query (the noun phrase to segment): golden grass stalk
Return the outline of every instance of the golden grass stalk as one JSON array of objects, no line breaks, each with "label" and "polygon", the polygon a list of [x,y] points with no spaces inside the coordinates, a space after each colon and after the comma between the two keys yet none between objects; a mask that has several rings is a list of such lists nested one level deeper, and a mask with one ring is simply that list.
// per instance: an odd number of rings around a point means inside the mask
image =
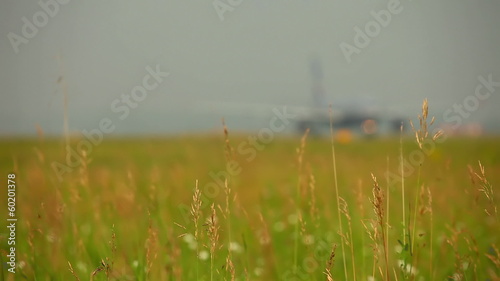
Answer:
[{"label": "golden grass stalk", "polygon": [[351,222],[351,218],[348,211],[348,205],[345,199],[341,197],[339,197],[340,202],[341,206],[341,210],[342,214],[346,217],[346,221],[348,222],[349,235],[347,239],[351,243],[348,243],[349,248],[350,246],[353,275],[353,280],[356,280],[356,266],[355,268],[356,261],[355,263],[354,246],[353,235]]},{"label": "golden grass stalk", "polygon": [[227,225],[228,237],[228,249],[226,261],[226,269],[231,275],[232,280],[234,280],[235,276],[235,271],[234,266],[232,262],[232,255],[231,251],[230,246],[232,242],[231,229],[231,217],[230,219],[231,211],[230,201],[231,194],[231,190],[229,186],[228,185],[228,179],[225,179],[225,194],[226,204],[224,214]]},{"label": "golden grass stalk", "polygon": [[[170,257],[172,261],[177,261],[181,260],[181,249],[179,246],[178,241],[175,237],[174,232],[168,232],[167,235],[168,242],[167,243],[167,250]],[[181,263],[173,262],[168,263],[170,264],[165,265],[165,270],[168,276],[169,280],[182,280],[182,275],[183,267]],[[180,225],[174,222],[174,223],[182,228]]]},{"label": "golden grass stalk", "polygon": [[402,222],[403,230],[403,245],[406,245],[406,236],[407,238],[406,229],[406,216],[405,211],[406,207],[405,202],[405,176],[404,169],[403,164],[404,166],[403,151],[403,139],[402,141],[403,135],[403,123],[401,123],[400,130],[400,162],[401,180],[402,200],[402,214],[403,218]]},{"label": "golden grass stalk", "polygon": [[371,276],[374,277],[375,275],[376,264],[378,260],[380,251],[379,248],[378,240],[379,234],[378,229],[374,220],[370,219],[369,221],[370,223],[370,227],[368,227],[364,221],[365,220],[361,220],[361,222],[370,239],[372,242],[371,247],[373,251],[373,261],[372,272]]},{"label": "golden grass stalk", "polygon": [[388,256],[387,239],[384,226],[385,221],[384,220],[384,216],[385,214],[384,209],[383,194],[378,184],[376,177],[372,173],[373,185],[373,200],[371,200],[375,214],[376,214],[376,219],[377,223],[380,228],[381,237],[381,241],[384,249],[384,255],[386,266],[385,277],[386,275],[386,280],[390,280],[389,265]]},{"label": "golden grass stalk", "polygon": [[332,250],[328,260],[326,263],[326,266],[324,274],[325,274],[327,278],[327,281],[332,281],[334,280],[331,273],[331,268],[333,267],[335,260],[335,254],[337,245],[335,243],[332,248]]},{"label": "golden grass stalk", "polygon": [[68,261],[69,269],[69,270],[73,276],[74,276],[77,281],[80,281],[79,277],[77,276],[73,268],[71,263]]},{"label": "golden grass stalk", "polygon": [[[96,275],[100,272],[104,272],[107,280],[110,280],[114,264],[114,260],[116,256],[116,236],[114,228],[113,224],[111,240],[109,242],[111,250],[112,257],[110,260],[107,256],[105,259],[101,259],[101,264],[91,273],[90,280],[92,281]],[[74,271],[71,264],[68,261],[68,263],[70,267],[70,271],[77,279],[78,281],[78,277],[74,274]]]},{"label": "golden grass stalk", "polygon": [[213,281],[214,265],[215,251],[216,253],[219,237],[219,230],[220,226],[218,220],[214,203],[212,203],[211,208],[211,214],[208,221],[208,233],[209,241],[210,243],[208,247],[210,252],[210,280]]},{"label": "golden grass stalk", "polygon": [[[475,188],[476,186],[476,173],[472,167],[471,165],[467,165],[469,178],[472,184],[472,186],[474,189],[472,190],[474,194],[473,195],[473,199],[474,207],[477,207],[479,200],[480,194],[482,193],[478,190],[480,189]],[[468,193],[470,192],[466,191],[467,194],[470,194]]]},{"label": "golden grass stalk", "polygon": [[260,232],[260,236],[259,238],[261,242],[261,244],[268,245],[266,244],[270,244],[271,240],[271,236],[269,230],[269,228],[266,222],[262,213],[262,212],[259,211],[258,214],[260,222],[262,225],[262,231]]},{"label": "golden grass stalk", "polygon": [[312,221],[315,227],[318,228],[319,226],[319,212],[316,201],[316,191],[315,193],[316,185],[316,181],[315,177],[312,172],[311,166],[307,164],[307,168],[309,176],[309,190],[310,194],[309,211]]},{"label": "golden grass stalk", "polygon": [[395,276],[395,281],[398,281],[398,279],[395,268],[393,268],[394,278]]},{"label": "golden grass stalk", "polygon": [[463,229],[460,229],[456,227],[451,227],[447,226],[447,227],[451,233],[451,236],[446,238],[445,242],[453,248],[455,259],[455,270],[454,279],[457,280],[464,280],[465,276],[465,270],[467,270],[463,267],[463,263],[468,259],[467,255],[462,255],[460,249],[459,240],[464,231]]},{"label": "golden grass stalk", "polygon": [[[410,124],[415,135],[416,140],[419,147],[421,150],[423,147],[424,141],[428,138],[429,134],[429,127],[433,125],[435,119],[436,118],[432,117],[430,123],[427,122],[428,116],[428,102],[427,98],[423,100],[422,109],[422,114],[418,116],[419,124],[420,126],[418,130],[414,127],[413,123],[410,119]],[[432,137],[433,141],[434,140],[438,138],[443,134],[443,130],[438,130]]]},{"label": "golden grass stalk", "polygon": [[228,229],[228,233],[229,241],[231,241],[231,236],[230,217],[231,212],[230,209],[230,205],[231,189],[228,185],[228,179],[225,179],[224,183],[225,187],[224,189],[225,195],[226,206],[224,211],[225,217],[227,220]]},{"label": "golden grass stalk", "polygon": [[353,191],[355,196],[356,206],[358,207],[360,214],[361,218],[364,218],[366,214],[364,203],[365,195],[363,191],[363,183],[362,179],[358,179],[357,183],[357,187]]},{"label": "golden grass stalk", "polygon": [[190,213],[192,217],[195,228],[194,236],[197,241],[198,241],[199,235],[199,227],[198,229],[200,214],[201,216],[201,207],[202,203],[201,196],[201,192],[198,186],[198,180],[196,180],[195,185],[195,190],[191,200],[193,200],[191,206]]},{"label": "golden grass stalk", "polygon": [[485,254],[486,257],[495,265],[497,269],[500,269],[500,252],[497,246],[493,244],[491,246],[494,252],[494,254]]},{"label": "golden grass stalk", "polygon": [[229,136],[228,130],[226,125],[225,122],[224,118],[222,118],[222,122],[224,134],[225,146],[224,152],[225,150],[225,155],[226,161],[229,161],[234,158],[234,152],[232,146],[230,145]]},{"label": "golden grass stalk", "polygon": [[[357,189],[355,187],[354,191],[356,206],[358,207],[360,215],[361,218],[365,218],[366,212],[365,214],[364,200],[365,198],[363,190],[362,180],[358,179]],[[362,235],[361,255],[365,258],[365,235]],[[363,257],[361,267],[362,267],[361,273],[363,274],[361,278],[362,280],[366,280],[365,271],[365,259]],[[363,223],[363,220],[360,221]]]},{"label": "golden grass stalk", "polygon": [[475,280],[481,280],[478,276],[477,269],[481,262],[480,259],[481,254],[480,254],[476,239],[474,237],[472,234],[469,234],[470,238],[464,237],[464,239],[466,242],[468,246],[469,251],[474,254],[470,255],[471,264],[473,264],[474,276]]},{"label": "golden grass stalk", "polygon": [[196,180],[195,185],[195,190],[192,199],[191,207],[190,212],[194,224],[195,232],[194,230],[194,235],[196,243],[196,269],[197,279],[199,279],[199,219],[201,215],[201,207],[202,203],[201,196],[201,192],[198,185],[198,180]]},{"label": "golden grass stalk", "polygon": [[229,272],[231,277],[231,281],[235,281],[235,268],[233,263],[229,255],[226,258],[226,271],[228,271]]},{"label": "golden grass stalk", "polygon": [[[83,150],[79,151],[82,161],[80,162],[79,171],[79,178],[80,184],[85,188],[86,193],[87,191],[87,195],[91,193],[89,182],[89,177],[88,166],[92,161],[92,159],[88,157],[87,151],[85,150]],[[77,195],[76,195],[76,196],[80,197]]]},{"label": "golden grass stalk", "polygon": [[158,242],[158,232],[154,227],[153,229],[151,217],[149,220],[148,232],[148,236],[145,244],[146,246],[146,274],[148,277],[151,272],[151,270],[156,259],[158,254],[157,244]]},{"label": "golden grass stalk", "polygon": [[101,258],[101,264],[91,273],[90,277],[90,281],[93,281],[95,276],[100,272],[104,271],[107,277],[108,277],[107,279],[109,280],[109,274],[108,276],[109,270],[109,264],[108,264],[103,260]]},{"label": "golden grass stalk", "polygon": [[[224,181],[225,202],[226,204],[224,210],[220,210],[224,217],[227,225],[228,239],[228,249],[225,269],[230,272],[233,280],[235,276],[234,267],[232,260],[230,246],[232,241],[231,228],[231,217],[230,219],[231,211],[230,201],[231,193],[231,189],[228,184],[228,177]],[[227,163],[234,160],[234,152],[233,148],[230,143],[229,139],[229,135],[227,126],[226,126],[224,118],[222,118],[223,131],[224,133],[225,146],[224,150],[225,154],[225,159]]]},{"label": "golden grass stalk", "polygon": [[497,207],[494,201],[494,193],[492,184],[487,180],[485,173],[485,169],[483,165],[482,165],[480,161],[478,161],[480,170],[480,173],[474,173],[476,176],[480,181],[480,185],[481,185],[478,191],[484,194],[489,203],[490,207],[493,211],[489,211],[486,207],[484,210],[488,216],[494,216],[498,219]]},{"label": "golden grass stalk", "polygon": [[[415,128],[411,120],[410,119],[410,124],[415,135],[416,141],[418,145],[421,150],[423,149],[424,141],[428,138],[429,134],[429,128],[434,122],[436,118],[432,117],[430,123],[427,122],[428,116],[428,102],[427,98],[423,100],[422,109],[422,114],[418,115],[419,125],[419,129]],[[414,247],[415,239],[417,217],[418,203],[419,196],[417,191],[415,198],[414,213],[413,225],[412,230],[412,235],[411,250],[413,251]],[[418,169],[417,188],[420,188],[420,183],[421,163]],[[434,140],[438,138],[443,134],[443,130],[438,130],[432,138]]]},{"label": "golden grass stalk", "polygon": [[[338,182],[336,165],[335,148],[334,144],[333,123],[333,112],[331,104],[329,108],[330,126],[330,133],[332,153],[332,159],[334,176],[335,194],[337,205],[337,210],[339,225],[339,233],[343,233],[341,213],[338,186]],[[347,266],[345,261],[346,257],[345,252],[344,242],[341,244],[343,264],[344,270],[345,280],[349,280],[347,272]]]},{"label": "golden grass stalk", "polygon": [[[305,132],[301,139],[300,145],[297,149],[297,153],[298,175],[298,179],[296,191],[296,215],[298,219],[301,215],[300,209],[301,201],[301,196],[302,174],[303,160],[306,142],[307,137],[309,132],[309,127]],[[298,254],[299,232],[299,224],[296,222],[294,232],[294,243],[293,262],[294,272],[296,272],[298,268]]]},{"label": "golden grass stalk", "polygon": [[298,220],[300,227],[299,237],[306,235],[306,222],[305,222],[301,211],[299,211],[298,216]]},{"label": "golden grass stalk", "polygon": [[112,227],[112,231],[111,240],[109,241],[111,252],[111,257],[110,261],[108,260],[110,275],[114,267],[114,263],[116,258],[116,253],[117,249],[116,242],[116,235],[115,226],[113,223]]},{"label": "golden grass stalk", "polygon": [[[272,244],[272,238],[270,233],[268,224],[267,224],[261,211],[259,211],[258,214],[260,222],[262,227],[258,234],[259,241],[262,246],[263,254],[265,258],[265,263],[270,271],[275,270],[276,266],[276,259],[273,245]],[[242,234],[244,245],[246,245],[245,238]],[[248,267],[248,256],[246,262]],[[245,250],[246,248],[248,246],[245,246]]]}]

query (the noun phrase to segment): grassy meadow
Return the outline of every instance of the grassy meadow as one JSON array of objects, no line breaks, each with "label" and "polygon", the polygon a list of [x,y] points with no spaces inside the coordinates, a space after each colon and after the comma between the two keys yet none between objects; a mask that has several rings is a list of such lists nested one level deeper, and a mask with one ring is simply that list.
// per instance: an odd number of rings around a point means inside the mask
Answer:
[{"label": "grassy meadow", "polygon": [[[266,144],[250,145],[246,136],[234,133],[226,134],[199,136],[118,139],[106,138],[87,154],[78,151],[74,166],[67,165],[64,141],[57,139],[5,139],[0,141],[0,171],[6,182],[8,173],[15,172],[17,185],[16,274],[6,271],[7,229],[2,227],[2,280],[500,280],[500,218],[496,210],[500,197],[500,137],[452,138],[433,143],[432,149],[421,148],[410,134],[400,142],[400,137],[357,140],[331,143],[330,138],[300,137],[277,138]],[[55,162],[65,165],[64,173],[54,171]],[[0,202],[7,209],[6,195],[2,194]],[[71,139],[71,147],[77,147],[79,139]],[[484,168],[483,175],[478,160]]]}]

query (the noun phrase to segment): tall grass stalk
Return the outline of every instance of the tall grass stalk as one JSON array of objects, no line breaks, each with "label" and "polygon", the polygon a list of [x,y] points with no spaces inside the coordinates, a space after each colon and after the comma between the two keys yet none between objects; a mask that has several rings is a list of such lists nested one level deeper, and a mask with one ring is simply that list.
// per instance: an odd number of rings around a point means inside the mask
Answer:
[{"label": "tall grass stalk", "polygon": [[[362,180],[358,179],[357,189],[355,189],[356,203],[359,209],[360,216],[361,218],[365,218],[365,210],[363,204],[365,198],[363,193],[362,184]],[[362,271],[361,280],[366,280],[366,268],[365,255],[366,251],[365,246],[366,242],[365,241],[365,235],[361,235],[361,254],[363,258],[362,257],[361,265]],[[361,220],[361,221],[363,225],[363,221]]]},{"label": "tall grass stalk", "polygon": [[[76,281],[80,281],[80,279],[75,272],[73,268],[71,263],[68,260],[69,270],[73,276],[74,276]],[[4,280],[3,277],[3,275],[2,276],[2,280]],[[2,274],[3,274],[3,270],[2,269]]]},{"label": "tall grass stalk", "polygon": [[[337,212],[338,216],[339,228],[340,233],[343,233],[342,224],[341,212],[339,194],[338,187],[338,183],[336,163],[335,150],[334,142],[333,125],[333,112],[331,104],[329,109],[330,125],[330,134],[331,140],[332,158],[334,178],[335,191],[335,195],[337,204]],[[349,280],[347,272],[346,258],[345,251],[344,240],[341,244],[342,256],[343,265],[344,269],[345,280]],[[342,241],[344,239],[341,237]]]},{"label": "tall grass stalk", "polygon": [[[429,127],[433,125],[436,118],[432,117],[430,123],[427,122],[428,116],[428,102],[427,98],[423,100],[422,107],[422,113],[418,115],[419,125],[418,131],[414,126],[410,119],[410,124],[413,131],[415,135],[416,141],[418,145],[420,150],[423,152],[424,141],[429,137]],[[415,199],[412,235],[411,250],[412,252],[414,249],[414,245],[416,236],[416,228],[417,214],[418,206],[419,192],[417,191]],[[422,162],[421,164],[420,162],[418,170],[417,185],[417,190],[421,189],[420,188],[420,182]],[[439,129],[432,137],[433,141],[440,137],[444,133]]]},{"label": "tall grass stalk", "polygon": [[400,164],[401,180],[402,200],[402,214],[403,218],[402,222],[403,230],[403,245],[406,245],[406,216],[405,211],[406,207],[405,202],[405,177],[403,163],[404,165],[403,152],[403,123],[402,121],[400,128]]},{"label": "tall grass stalk", "polygon": [[325,272],[324,273],[327,277],[327,281],[333,281],[333,277],[331,273],[331,268],[333,267],[335,260],[335,258],[336,244],[334,244],[330,255],[328,260],[326,264]]},{"label": "tall grass stalk", "polygon": [[208,226],[208,233],[210,245],[209,244],[210,254],[210,280],[213,281],[214,271],[214,267],[215,251],[216,251],[218,247],[219,233],[219,228],[220,228],[219,224],[218,219],[216,216],[216,211],[214,203],[212,203],[211,208],[211,215],[209,219]]},{"label": "tall grass stalk", "polygon": [[[372,202],[374,211],[376,215],[376,219],[377,223],[380,228],[381,232],[381,241],[383,246],[384,256],[386,266],[385,275],[385,280],[390,280],[388,255],[387,240],[387,236],[385,232],[384,225],[384,217],[385,213],[383,205],[383,194],[378,184],[376,177],[372,173],[373,185],[374,185],[373,190],[373,198]],[[382,276],[382,271],[381,274]]]},{"label": "tall grass stalk", "polygon": [[411,251],[413,254],[415,241],[416,235],[416,229],[417,215],[419,200],[420,195],[419,194],[420,186],[421,166],[422,165],[419,165],[418,170],[417,183],[417,187],[416,189],[417,191],[415,195],[414,212],[413,219],[412,234],[411,247]]},{"label": "tall grass stalk", "polygon": [[[356,273],[354,249],[353,233],[352,229],[351,218],[349,214],[347,201],[342,197],[339,197],[340,202],[341,206],[341,210],[345,217],[348,224],[348,236],[346,240],[347,241],[349,241],[348,245],[350,249],[351,258],[353,274],[353,280],[356,280]],[[344,235],[342,232],[342,237],[344,237]]]},{"label": "tall grass stalk", "polygon": [[200,190],[198,186],[198,180],[196,180],[195,186],[195,190],[193,196],[193,201],[191,205],[191,210],[190,210],[194,225],[195,229],[194,235],[196,243],[196,271],[197,281],[199,278],[199,225],[200,211],[202,203],[201,198],[201,194]]},{"label": "tall grass stalk", "polygon": [[[305,132],[301,139],[300,145],[297,150],[298,172],[298,180],[296,190],[296,220],[301,217],[300,207],[301,203],[301,196],[302,174],[303,158],[305,147],[307,137],[309,132],[309,127]],[[294,272],[296,272],[298,268],[298,252],[299,230],[299,224],[297,220],[294,227],[294,245],[293,260],[293,264]]]},{"label": "tall grass stalk", "polygon": [[234,263],[233,265],[232,258],[232,252],[231,245],[232,241],[231,228],[231,210],[230,212],[231,207],[230,204],[231,190],[228,185],[228,180],[226,177],[225,182],[225,191],[226,199],[225,218],[227,223],[228,241],[228,245],[227,243],[228,250],[226,260],[226,269],[231,275],[231,280],[234,280],[235,276]]},{"label": "tall grass stalk", "polygon": [[[225,215],[225,219],[227,224],[227,235],[228,241],[227,243],[228,249],[226,261],[226,270],[230,272],[234,279],[234,266],[232,262],[231,243],[232,243],[231,226],[231,208],[230,204],[231,190],[228,184],[228,178],[225,178],[224,184],[224,188],[226,204],[224,212],[221,212]],[[227,127],[223,118],[222,123],[224,132],[225,142],[225,156],[227,166],[233,159],[234,161],[233,149],[229,141],[229,135]]]},{"label": "tall grass stalk", "polygon": [[478,161],[479,165],[480,173],[478,173],[474,172],[475,176],[480,180],[480,187],[477,191],[483,193],[489,204],[489,208],[492,210],[488,210],[488,208],[485,208],[484,210],[488,216],[494,216],[496,221],[497,219],[498,221],[498,213],[497,206],[494,200],[495,197],[493,187],[491,183],[487,180],[484,167],[481,163],[482,162]]}]

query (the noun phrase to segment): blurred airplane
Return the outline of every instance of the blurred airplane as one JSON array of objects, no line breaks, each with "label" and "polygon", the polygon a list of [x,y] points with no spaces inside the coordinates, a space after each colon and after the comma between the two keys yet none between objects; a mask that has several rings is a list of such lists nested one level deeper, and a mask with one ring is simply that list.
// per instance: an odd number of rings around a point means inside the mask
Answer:
[{"label": "blurred airplane", "polygon": [[[306,129],[310,129],[310,134],[316,136],[330,136],[330,119],[333,119],[333,128],[336,139],[347,143],[354,138],[378,136],[399,133],[401,124],[404,119],[399,117],[398,112],[391,112],[390,108],[384,108],[377,106],[374,98],[367,98],[339,99],[329,103],[323,84],[323,69],[319,59],[313,57],[310,61],[311,83],[311,104],[307,106],[281,105],[262,103],[247,103],[212,101],[197,102],[194,109],[198,112],[216,113],[222,116],[266,117],[276,108],[285,106],[288,113],[296,115],[293,122],[293,130],[302,135]],[[332,113],[330,114],[330,104],[332,104]]]},{"label": "blurred airplane", "polygon": [[[397,113],[391,113],[389,109],[382,109],[373,98],[365,98],[345,99],[329,103],[326,98],[326,92],[323,86],[323,72],[321,62],[316,58],[310,59],[310,69],[312,81],[311,93],[313,98],[313,105],[301,118],[297,120],[296,128],[299,133],[304,132],[308,127],[312,135],[330,135],[330,120],[332,119],[333,127],[336,133],[337,138],[347,141],[355,137],[371,137],[379,135],[385,135],[399,132],[401,124],[404,119],[399,117]],[[330,118],[329,109],[329,104],[332,104],[332,108],[334,115]]]}]

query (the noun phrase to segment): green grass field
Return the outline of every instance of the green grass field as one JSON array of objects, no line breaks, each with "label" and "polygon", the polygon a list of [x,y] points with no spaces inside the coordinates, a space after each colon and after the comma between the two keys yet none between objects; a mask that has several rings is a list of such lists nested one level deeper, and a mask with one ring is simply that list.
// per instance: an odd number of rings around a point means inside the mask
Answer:
[{"label": "green grass field", "polygon": [[[246,137],[233,135],[229,129],[228,144],[221,129],[221,136],[197,136],[164,138],[106,139],[84,157],[80,150],[78,161],[58,172],[54,170],[54,162],[66,165],[64,143],[60,140],[1,140],[0,145],[0,171],[5,184],[9,173],[16,173],[16,274],[7,271],[8,229],[3,226],[1,239],[3,280],[500,280],[500,221],[495,209],[500,201],[497,188],[500,184],[500,138],[459,139],[450,137],[423,154],[413,138],[404,138],[401,155],[399,138],[363,140],[334,144],[336,169],[334,169],[331,140],[308,137],[304,142],[300,137],[279,138],[258,147],[248,145]],[[1,199],[3,225],[7,223],[7,189],[3,188]],[[403,186],[401,180],[400,156],[405,158]],[[424,155],[422,165],[416,165],[419,155]],[[484,165],[485,175],[481,174],[478,160]],[[78,146],[78,139],[73,139],[72,147]],[[377,178],[376,186],[371,174]]]}]

